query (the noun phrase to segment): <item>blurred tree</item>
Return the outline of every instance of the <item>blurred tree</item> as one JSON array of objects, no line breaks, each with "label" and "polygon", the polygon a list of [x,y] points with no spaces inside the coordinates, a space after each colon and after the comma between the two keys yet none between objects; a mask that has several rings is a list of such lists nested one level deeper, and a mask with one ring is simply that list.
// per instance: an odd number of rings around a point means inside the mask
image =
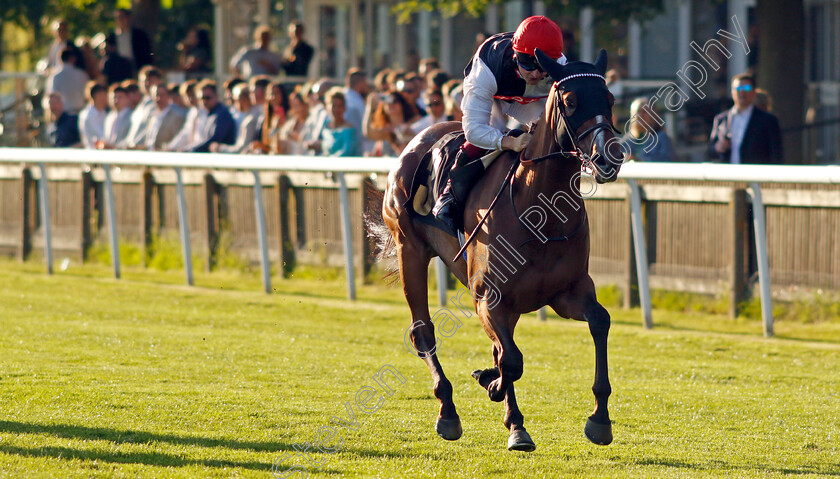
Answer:
[{"label": "blurred tree", "polygon": [[[50,23],[53,19],[62,18],[67,19],[72,39],[81,35],[92,36],[99,32],[106,33],[113,29],[113,11],[117,8],[131,8],[133,12],[133,21],[136,26],[149,32],[155,46],[156,64],[165,68],[176,66],[178,57],[176,45],[184,37],[191,26],[197,24],[213,25],[213,0],[8,0],[0,0],[0,21],[21,27],[32,34],[26,45],[34,57],[43,56],[51,40]],[[2,43],[0,47],[0,57],[11,49],[20,50],[20,46],[16,47]]]},{"label": "blurred tree", "polygon": [[[664,0],[545,0],[546,8],[561,7],[570,13],[575,14],[585,7],[593,8],[595,16],[599,21],[610,21],[614,20],[625,21],[632,17],[642,20],[649,18],[664,10]],[[424,10],[430,11],[439,10],[446,16],[451,16],[461,13],[477,16],[484,12],[489,4],[505,4],[507,0],[405,0],[399,2],[395,8],[401,22],[408,21],[411,14]],[[533,0],[525,0],[526,5],[533,4]]]}]

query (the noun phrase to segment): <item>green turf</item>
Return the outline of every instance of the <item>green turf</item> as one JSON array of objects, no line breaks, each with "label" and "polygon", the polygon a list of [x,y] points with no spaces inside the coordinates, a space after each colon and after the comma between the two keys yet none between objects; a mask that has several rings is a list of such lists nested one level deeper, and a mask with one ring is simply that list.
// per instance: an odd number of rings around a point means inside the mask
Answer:
[{"label": "green turf", "polygon": [[[281,469],[299,462],[315,477],[654,477],[840,477],[840,322],[778,323],[779,338],[765,340],[757,321],[655,311],[656,330],[642,330],[638,310],[610,309],[614,319],[610,342],[614,444],[604,447],[590,444],[583,436],[583,424],[593,405],[594,352],[586,325],[558,319],[540,323],[532,314],[522,319],[516,337],[525,357],[525,373],[517,385],[518,399],[537,449],[534,453],[507,452],[501,405],[490,401],[468,372],[490,366],[490,344],[474,316],[439,346],[440,359],[452,382],[465,433],[458,442],[445,442],[432,430],[438,406],[425,363],[407,353],[402,337],[409,320],[399,290],[378,285],[361,287],[355,304],[345,301],[342,280],[309,273],[292,281],[274,280],[274,295],[261,294],[257,276],[234,273],[197,274],[197,288],[184,287],[182,272],[127,269],[122,280],[110,279],[108,267],[76,265],[49,278],[38,264],[0,261],[0,477],[152,477],[272,477],[272,465],[279,460]],[[337,426],[341,446],[333,453],[318,453],[295,456],[334,416],[348,419],[347,403],[351,403],[358,430]],[[357,393],[377,384],[371,377],[386,364],[403,374],[404,384],[385,376],[394,391],[373,413],[364,413],[354,404]]]}]

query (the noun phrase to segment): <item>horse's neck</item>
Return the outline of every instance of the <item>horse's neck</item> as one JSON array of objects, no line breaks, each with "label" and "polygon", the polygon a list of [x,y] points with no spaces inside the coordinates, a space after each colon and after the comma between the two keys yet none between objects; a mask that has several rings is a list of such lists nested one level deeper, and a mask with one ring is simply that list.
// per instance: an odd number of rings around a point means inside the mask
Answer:
[{"label": "horse's neck", "polygon": [[[569,200],[565,201],[555,201],[555,206],[568,217],[572,217],[582,212],[583,202],[579,192],[580,163],[576,158],[556,155],[529,166],[520,165],[516,173],[516,184],[524,186],[517,191],[517,202],[521,200],[523,205],[545,205],[545,201],[551,201],[558,198],[558,193]],[[544,117],[538,124],[526,151],[525,159],[534,159],[561,151],[561,147],[557,143],[554,136],[554,132]],[[569,201],[573,202],[577,206],[572,206]]]}]

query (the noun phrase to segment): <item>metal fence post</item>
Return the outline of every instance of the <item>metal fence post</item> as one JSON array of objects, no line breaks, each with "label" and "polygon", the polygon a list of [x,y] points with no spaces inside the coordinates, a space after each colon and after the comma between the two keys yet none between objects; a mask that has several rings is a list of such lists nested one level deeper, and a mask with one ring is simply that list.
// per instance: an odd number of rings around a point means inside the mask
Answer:
[{"label": "metal fence post", "polygon": [[270,265],[268,255],[267,237],[261,181],[258,170],[252,170],[254,178],[254,193],[256,216],[256,221],[258,233],[261,263],[264,289],[265,293],[270,294],[271,290]]},{"label": "metal fence post", "polygon": [[340,207],[342,219],[342,230],[345,260],[345,265],[347,280],[348,298],[352,300],[356,300],[354,263],[352,243],[351,221],[349,210],[349,196],[344,173],[335,173],[339,183],[340,203]]},{"label": "metal fence post", "polygon": [[641,196],[637,181],[628,179],[627,182],[630,188],[631,198],[631,223],[633,235],[639,291],[643,318],[643,324],[646,329],[652,329],[653,325],[652,319],[651,300],[648,277],[648,264],[641,205]]},{"label": "metal fence post", "polygon": [[105,196],[106,208],[109,225],[110,242],[114,275],[116,279],[120,279],[120,257],[114,200],[114,197],[110,165],[104,164],[102,165],[105,175],[105,183],[106,189]]},{"label": "metal fence post", "polygon": [[45,250],[45,254],[48,274],[53,274],[53,263],[52,244],[49,202],[49,195],[47,185],[47,175],[45,165],[39,162],[40,175],[39,186],[41,209],[41,219],[44,230]]},{"label": "metal fence post", "polygon": [[757,183],[749,183],[752,190],[753,218],[755,233],[756,251],[759,274],[760,294],[764,334],[765,337],[771,337],[774,335],[769,263],[768,256],[765,214],[760,185]]},{"label": "metal fence post", "polygon": [[182,174],[180,167],[175,167],[176,179],[176,184],[178,207],[178,211],[180,227],[180,233],[182,245],[182,250],[184,261],[186,280],[188,285],[193,286],[194,282],[193,277],[193,273],[190,238],[188,220]]}]

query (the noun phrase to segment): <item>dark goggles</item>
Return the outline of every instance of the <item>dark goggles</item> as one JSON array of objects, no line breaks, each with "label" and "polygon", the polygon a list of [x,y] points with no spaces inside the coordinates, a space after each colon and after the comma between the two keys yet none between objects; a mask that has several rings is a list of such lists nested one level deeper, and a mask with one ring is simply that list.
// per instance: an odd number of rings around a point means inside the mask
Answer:
[{"label": "dark goggles", "polygon": [[529,55],[525,53],[517,52],[516,51],[515,56],[517,62],[520,67],[527,71],[537,70],[541,72],[543,71],[538,62],[535,56]]}]

